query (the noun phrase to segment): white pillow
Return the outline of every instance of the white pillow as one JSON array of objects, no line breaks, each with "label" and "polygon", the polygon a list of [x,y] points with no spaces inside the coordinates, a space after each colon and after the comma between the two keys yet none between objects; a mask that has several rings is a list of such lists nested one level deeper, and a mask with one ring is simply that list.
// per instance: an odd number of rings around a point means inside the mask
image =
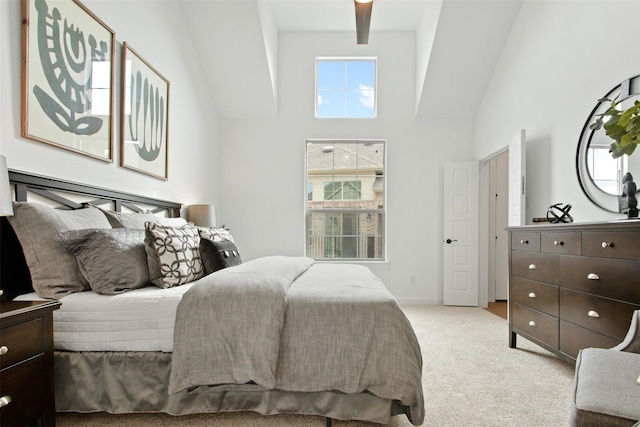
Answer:
[{"label": "white pillow", "polygon": [[156,217],[156,223],[157,221],[160,225],[167,226],[171,226],[175,227],[182,226],[187,224],[187,220],[183,218],[179,217],[175,218],[160,217]]}]

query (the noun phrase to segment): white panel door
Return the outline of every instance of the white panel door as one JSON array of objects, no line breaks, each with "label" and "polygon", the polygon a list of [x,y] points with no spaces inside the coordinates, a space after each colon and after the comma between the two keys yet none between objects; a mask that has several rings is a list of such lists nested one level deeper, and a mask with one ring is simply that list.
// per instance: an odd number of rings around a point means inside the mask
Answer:
[{"label": "white panel door", "polygon": [[525,224],[525,206],[526,184],[525,180],[526,174],[526,131],[523,129],[514,137],[509,145],[509,226],[517,226]]},{"label": "white panel door", "polygon": [[444,237],[443,241],[444,251],[444,276],[443,301],[445,305],[478,306],[478,215],[479,167],[477,162],[457,162],[444,164]]}]

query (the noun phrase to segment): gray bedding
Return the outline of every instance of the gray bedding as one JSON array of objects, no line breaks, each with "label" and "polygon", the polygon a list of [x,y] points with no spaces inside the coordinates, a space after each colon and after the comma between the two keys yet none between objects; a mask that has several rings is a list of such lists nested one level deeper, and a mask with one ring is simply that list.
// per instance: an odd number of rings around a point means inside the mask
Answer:
[{"label": "gray bedding", "polygon": [[355,265],[315,263],[308,258],[274,256],[262,258],[220,271],[203,278],[184,295],[177,311],[169,392],[223,389],[231,384],[242,384],[249,390],[275,390],[305,392],[371,393],[376,396],[398,402],[405,407],[408,418],[415,425],[421,425],[425,416],[421,378],[422,361],[419,345],[409,322],[393,297],[378,278],[365,267]]}]

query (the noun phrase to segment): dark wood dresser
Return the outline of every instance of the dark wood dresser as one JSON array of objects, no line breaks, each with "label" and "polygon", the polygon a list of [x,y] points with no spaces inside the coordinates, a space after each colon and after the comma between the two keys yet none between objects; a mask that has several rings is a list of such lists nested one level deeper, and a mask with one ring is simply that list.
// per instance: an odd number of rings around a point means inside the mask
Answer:
[{"label": "dark wood dresser", "polygon": [[53,319],[52,312],[60,306],[59,301],[10,302],[2,301],[0,305],[0,425],[4,427],[32,425],[39,426],[55,426],[54,382],[53,365]]},{"label": "dark wood dresser", "polygon": [[610,348],[621,342],[628,331],[633,310],[640,309],[640,220],[621,221],[597,223],[551,224],[508,228],[510,238],[509,325],[509,346],[515,349],[517,335],[523,336],[567,361],[574,362],[580,349],[588,347]]}]

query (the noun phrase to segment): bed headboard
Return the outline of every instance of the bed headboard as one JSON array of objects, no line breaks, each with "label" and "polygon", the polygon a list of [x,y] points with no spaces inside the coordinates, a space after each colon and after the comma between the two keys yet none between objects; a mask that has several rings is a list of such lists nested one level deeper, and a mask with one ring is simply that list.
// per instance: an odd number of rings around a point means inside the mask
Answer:
[{"label": "bed headboard", "polygon": [[[116,211],[142,212],[148,210],[157,214],[164,212],[167,217],[180,217],[181,204],[104,188],[13,170],[9,170],[9,180],[12,186],[14,201],[37,201],[50,204],[60,209],[80,209],[86,203]],[[11,226],[6,218],[1,218],[0,225],[0,287],[3,291],[2,300],[11,299],[18,295],[33,291],[29,273],[20,244]]]}]

